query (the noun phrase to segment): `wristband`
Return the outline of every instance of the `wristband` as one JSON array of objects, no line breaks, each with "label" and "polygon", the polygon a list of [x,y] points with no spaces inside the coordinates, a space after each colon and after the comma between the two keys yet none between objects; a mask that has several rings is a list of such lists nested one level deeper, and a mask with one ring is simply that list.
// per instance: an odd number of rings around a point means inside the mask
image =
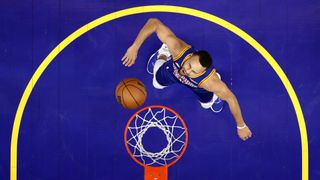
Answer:
[{"label": "wristband", "polygon": [[242,126],[237,126],[237,129],[241,129],[239,130],[246,128],[248,126],[244,125]]}]

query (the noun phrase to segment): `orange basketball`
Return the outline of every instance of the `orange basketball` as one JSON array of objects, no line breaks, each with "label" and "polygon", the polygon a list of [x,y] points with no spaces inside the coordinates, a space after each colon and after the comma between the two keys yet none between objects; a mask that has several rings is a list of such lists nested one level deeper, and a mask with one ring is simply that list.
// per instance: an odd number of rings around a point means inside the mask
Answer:
[{"label": "orange basketball", "polygon": [[120,105],[127,109],[134,109],[139,107],[145,102],[147,95],[147,93],[144,84],[139,80],[135,78],[129,78],[122,80],[117,86],[115,91],[115,95],[117,100]]}]

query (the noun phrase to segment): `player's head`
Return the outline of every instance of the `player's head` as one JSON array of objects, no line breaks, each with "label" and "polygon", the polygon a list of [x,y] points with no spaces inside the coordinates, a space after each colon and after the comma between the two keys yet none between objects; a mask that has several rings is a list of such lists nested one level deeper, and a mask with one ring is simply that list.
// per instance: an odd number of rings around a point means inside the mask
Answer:
[{"label": "player's head", "polygon": [[185,75],[191,77],[196,76],[202,73],[208,69],[211,65],[212,63],[212,59],[208,52],[201,50],[202,51],[197,51],[193,53],[191,57],[184,62],[180,71],[180,74]]}]

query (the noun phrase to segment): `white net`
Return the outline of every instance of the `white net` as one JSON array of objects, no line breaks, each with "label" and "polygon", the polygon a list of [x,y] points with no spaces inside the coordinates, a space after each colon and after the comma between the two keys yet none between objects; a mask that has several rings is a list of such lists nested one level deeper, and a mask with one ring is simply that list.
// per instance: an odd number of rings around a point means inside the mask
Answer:
[{"label": "white net", "polygon": [[[149,108],[136,115],[134,119],[129,123],[127,134],[127,143],[133,156],[138,160],[144,164],[150,166],[163,166],[168,164],[176,159],[182,151],[185,145],[187,132],[180,119],[178,115],[164,108]],[[143,137],[150,128],[158,128],[162,131],[166,138],[167,146],[158,152],[150,152],[145,149],[143,145]],[[153,143],[157,143],[157,139],[155,139]]]}]

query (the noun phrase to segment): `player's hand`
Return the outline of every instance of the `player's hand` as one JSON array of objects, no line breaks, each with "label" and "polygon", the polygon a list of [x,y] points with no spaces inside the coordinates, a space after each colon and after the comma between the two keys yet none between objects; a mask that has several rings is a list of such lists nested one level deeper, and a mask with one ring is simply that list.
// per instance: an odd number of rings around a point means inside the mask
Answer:
[{"label": "player's hand", "polygon": [[246,126],[245,128],[241,129],[237,129],[237,131],[239,138],[240,138],[244,141],[245,141],[251,137],[252,135],[252,133],[250,129],[248,129],[250,128]]},{"label": "player's hand", "polygon": [[125,54],[121,60],[122,60],[122,64],[125,66],[129,67],[133,65],[134,64],[137,57],[138,51],[138,49],[133,45],[131,46],[127,49],[127,50]]}]

